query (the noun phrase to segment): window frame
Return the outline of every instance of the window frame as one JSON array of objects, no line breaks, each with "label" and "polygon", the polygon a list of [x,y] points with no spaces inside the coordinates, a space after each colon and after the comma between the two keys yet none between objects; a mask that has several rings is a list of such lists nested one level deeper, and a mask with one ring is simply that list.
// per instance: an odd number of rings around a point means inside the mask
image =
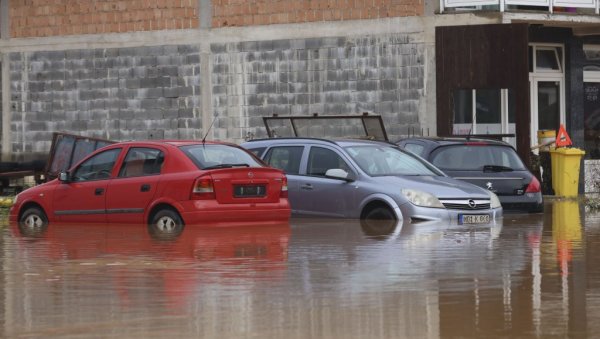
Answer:
[{"label": "window frame", "polygon": [[322,145],[311,145],[307,150],[305,147],[306,158],[303,165],[303,171],[304,175],[312,177],[321,178],[325,178],[332,179],[325,176],[324,174],[322,175],[313,174],[309,173],[309,167],[311,160],[311,153],[314,148],[318,148],[323,149],[330,151],[334,153],[343,161],[346,166],[346,169],[342,168],[340,169],[347,170],[350,174],[354,175],[356,174],[350,161],[346,157],[343,153],[333,148]]},{"label": "window frame", "polygon": [[[302,162],[304,153],[307,148],[303,145],[277,145],[268,148],[264,153],[264,157],[262,160],[270,167],[276,168],[281,170],[285,173],[291,175],[300,175],[302,170]],[[289,172],[285,171],[285,169],[274,166],[269,162],[271,158],[275,149],[285,149],[293,148],[297,148],[301,150],[297,166],[297,172]]]},{"label": "window frame", "polygon": [[[164,150],[156,147],[142,146],[133,146],[128,148],[127,152],[124,157],[118,172],[116,178],[122,179],[129,178],[136,178],[140,177],[153,176],[162,174],[162,170],[165,162],[165,154]],[[157,173],[144,174],[140,175],[126,176],[123,175],[124,170],[126,169],[128,158],[133,152],[139,150],[147,150],[158,151],[157,158],[156,156],[155,161],[162,155],[163,159],[162,163],[160,167],[160,171]],[[144,163],[145,161],[148,159],[144,159]]]},{"label": "window frame", "polygon": [[[118,148],[113,148],[99,152],[90,157],[86,159],[71,171],[70,170],[69,179],[70,181],[80,183],[94,181],[108,180],[112,178],[114,170],[119,160],[122,150],[121,146]],[[109,172],[109,176],[106,178],[97,178],[82,180],[77,180],[76,174],[88,163],[109,152],[116,152],[112,165]],[[94,171],[99,173],[100,171]],[[93,173],[93,171],[89,173]]]}]

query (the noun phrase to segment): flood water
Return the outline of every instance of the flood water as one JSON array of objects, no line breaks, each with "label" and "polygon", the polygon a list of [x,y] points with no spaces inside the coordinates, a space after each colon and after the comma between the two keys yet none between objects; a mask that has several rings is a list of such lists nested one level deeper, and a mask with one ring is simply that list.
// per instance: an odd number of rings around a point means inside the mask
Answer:
[{"label": "flood water", "polygon": [[269,338],[427,338],[450,337],[594,337],[600,329],[600,214],[588,212],[573,200],[548,202],[544,215],[508,214],[497,224],[473,227],[441,224],[368,224],[353,220],[326,220],[292,219],[288,225],[206,228],[188,227],[176,238],[149,233],[145,226],[103,225],[51,225],[44,231],[23,230],[2,221],[0,240],[0,297],[2,301],[0,337],[83,337],[154,338],[177,337],[223,338],[244,337]]}]

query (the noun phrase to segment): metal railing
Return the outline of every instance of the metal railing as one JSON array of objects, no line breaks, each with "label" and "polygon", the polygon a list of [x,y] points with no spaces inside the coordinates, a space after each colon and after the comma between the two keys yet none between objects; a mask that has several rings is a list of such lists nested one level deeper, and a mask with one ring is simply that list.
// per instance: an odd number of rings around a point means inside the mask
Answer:
[{"label": "metal railing", "polygon": [[499,6],[499,11],[504,12],[507,8],[507,6],[519,6],[522,8],[530,7],[532,9],[543,7],[548,8],[549,13],[553,13],[555,7],[566,9],[568,13],[570,9],[576,10],[577,8],[594,9],[595,13],[599,15],[600,7],[600,0],[440,0],[440,13],[444,12],[446,8],[463,8],[467,9],[471,8],[478,9],[482,6]]}]

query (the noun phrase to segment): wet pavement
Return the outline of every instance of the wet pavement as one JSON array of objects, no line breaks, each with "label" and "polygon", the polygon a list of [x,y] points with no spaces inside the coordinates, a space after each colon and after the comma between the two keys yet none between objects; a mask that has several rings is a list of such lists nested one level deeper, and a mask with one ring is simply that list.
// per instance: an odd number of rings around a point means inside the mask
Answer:
[{"label": "wet pavement", "polygon": [[507,214],[500,223],[476,227],[438,224],[378,224],[347,220],[291,219],[290,224],[250,227],[186,228],[178,237],[150,233],[143,225],[51,225],[45,230],[26,230],[0,221],[1,298],[2,302],[0,337],[82,337],[157,338],[174,337],[347,338],[528,337],[594,337],[600,329],[600,214],[586,211],[584,207],[573,201],[554,201],[547,204],[544,215]]}]

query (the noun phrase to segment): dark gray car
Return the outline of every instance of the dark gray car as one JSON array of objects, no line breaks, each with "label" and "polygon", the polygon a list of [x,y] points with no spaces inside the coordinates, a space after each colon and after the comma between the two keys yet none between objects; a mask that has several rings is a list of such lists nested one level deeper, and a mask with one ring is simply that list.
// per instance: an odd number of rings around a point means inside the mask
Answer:
[{"label": "dark gray car", "polygon": [[332,140],[305,138],[274,138],[246,142],[241,144],[270,165],[285,171],[288,179],[289,200],[294,214],[304,215],[355,218],[426,220],[445,220],[460,224],[476,224],[493,222],[502,216],[502,209],[496,195],[474,185],[450,178],[426,161],[390,143],[364,140]]},{"label": "dark gray car", "polygon": [[403,139],[396,142],[401,146],[427,160],[451,177],[471,183],[494,192],[499,198],[505,211],[510,210],[522,210],[532,212],[543,212],[543,199],[539,180],[527,169],[511,145],[502,141],[485,139],[464,138],[416,137]]}]

